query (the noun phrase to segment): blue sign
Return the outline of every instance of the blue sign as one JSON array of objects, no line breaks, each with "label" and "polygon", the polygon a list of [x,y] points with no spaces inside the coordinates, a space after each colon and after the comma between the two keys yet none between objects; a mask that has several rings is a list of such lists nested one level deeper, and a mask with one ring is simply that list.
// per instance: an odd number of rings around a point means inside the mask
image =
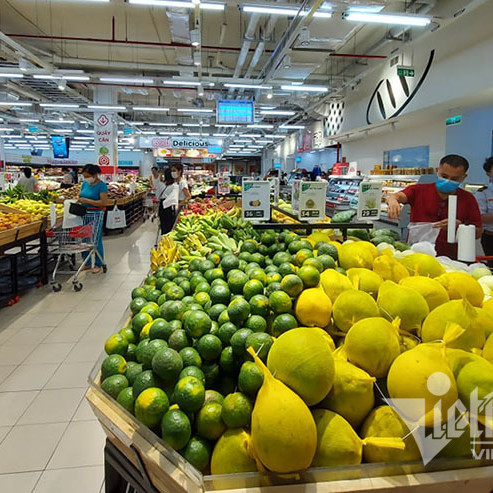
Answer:
[{"label": "blue sign", "polygon": [[217,103],[217,112],[216,119],[218,124],[254,123],[254,102],[251,100],[219,100]]},{"label": "blue sign", "polygon": [[129,135],[133,133],[133,129],[131,128],[124,128],[123,131],[124,135]]},{"label": "blue sign", "polygon": [[295,160],[297,163],[300,163],[302,160],[301,156],[297,156]]},{"label": "blue sign", "polygon": [[218,146],[210,146],[207,148],[209,153],[216,154],[221,154],[222,152],[222,147]]},{"label": "blue sign", "polygon": [[134,166],[134,162],[130,160],[118,160],[118,166]]},{"label": "blue sign", "polygon": [[29,129],[30,132],[38,132],[39,130],[39,128],[35,126],[30,126]]},{"label": "blue sign", "polygon": [[276,169],[280,169],[281,167],[281,163],[274,163],[274,168]]}]

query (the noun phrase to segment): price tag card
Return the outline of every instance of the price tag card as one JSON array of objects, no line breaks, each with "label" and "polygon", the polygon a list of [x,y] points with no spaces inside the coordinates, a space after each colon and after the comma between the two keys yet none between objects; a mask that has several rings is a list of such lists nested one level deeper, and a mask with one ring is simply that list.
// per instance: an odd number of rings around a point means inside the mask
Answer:
[{"label": "price tag card", "polygon": [[325,218],[326,212],[326,196],[327,182],[301,182],[299,190],[299,200],[298,217],[303,220],[310,221],[319,221]]},{"label": "price tag card", "polygon": [[357,219],[360,220],[378,221],[380,217],[382,193],[382,183],[374,182],[361,182],[359,186],[358,200]]},{"label": "price tag card", "polygon": [[275,177],[269,177],[268,180],[270,184],[270,193],[273,198],[273,202],[277,205],[279,201],[279,195],[280,183],[279,178]]},{"label": "price tag card", "polygon": [[242,187],[242,202],[243,218],[246,220],[256,221],[263,220],[270,220],[270,183],[267,181],[255,181],[243,180]]},{"label": "price tag card", "polygon": [[218,186],[217,184],[218,190],[218,194],[220,195],[229,194],[230,192],[230,177],[228,176],[219,176],[218,179]]},{"label": "price tag card", "polygon": [[292,189],[291,206],[293,211],[296,212],[299,210],[299,202],[300,186],[301,180],[294,180],[292,184]]},{"label": "price tag card", "polygon": [[57,216],[55,204],[51,204],[50,207],[50,226],[52,229],[55,225],[57,220]]}]

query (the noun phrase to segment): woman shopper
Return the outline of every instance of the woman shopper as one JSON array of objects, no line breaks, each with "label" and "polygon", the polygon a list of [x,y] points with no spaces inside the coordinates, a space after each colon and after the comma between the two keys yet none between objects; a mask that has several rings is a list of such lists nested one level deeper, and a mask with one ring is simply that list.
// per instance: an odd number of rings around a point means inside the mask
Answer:
[{"label": "woman shopper", "polygon": [[[101,170],[98,165],[88,164],[83,167],[82,173],[84,180],[81,189],[78,201],[80,203],[86,205],[88,211],[99,211],[103,214],[108,201],[108,187],[99,177]],[[103,225],[101,224],[99,229],[96,243],[98,252],[101,258],[97,254],[95,260],[95,265],[93,268],[93,273],[97,273],[101,272],[103,264],[102,259],[104,259],[104,252],[102,236],[103,230]],[[86,269],[90,269],[92,266],[86,266]],[[86,258],[87,254],[83,254],[83,258]]]},{"label": "woman shopper", "polygon": [[183,175],[183,165],[180,163],[176,164],[173,164],[171,168],[172,177],[176,182],[179,186],[179,206],[182,207],[190,200],[191,196],[186,178]]},{"label": "woman shopper", "polygon": [[164,172],[164,180],[159,182],[156,189],[156,194],[159,204],[158,214],[160,221],[161,234],[165,234],[171,231],[174,225],[178,209],[179,195],[179,186],[174,179],[170,168],[166,168]]}]

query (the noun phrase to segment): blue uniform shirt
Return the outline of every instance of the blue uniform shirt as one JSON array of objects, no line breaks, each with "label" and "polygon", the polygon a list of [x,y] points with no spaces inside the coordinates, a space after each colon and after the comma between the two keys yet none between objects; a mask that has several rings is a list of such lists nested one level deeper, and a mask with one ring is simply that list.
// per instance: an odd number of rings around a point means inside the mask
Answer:
[{"label": "blue uniform shirt", "polygon": [[107,193],[108,189],[107,185],[102,181],[99,181],[96,185],[92,185],[85,181],[84,181],[81,188],[80,197],[89,199],[94,200],[100,200],[101,193]]}]

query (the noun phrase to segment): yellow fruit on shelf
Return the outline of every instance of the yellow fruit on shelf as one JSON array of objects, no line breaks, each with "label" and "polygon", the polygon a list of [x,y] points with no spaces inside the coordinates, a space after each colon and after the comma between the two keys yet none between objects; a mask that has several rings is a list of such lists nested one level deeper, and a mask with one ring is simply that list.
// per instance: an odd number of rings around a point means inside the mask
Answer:
[{"label": "yellow fruit on shelf", "polygon": [[250,452],[250,443],[251,439],[249,434],[241,428],[226,430],[217,442],[212,453],[211,464],[211,475],[224,474],[234,474],[248,472],[253,472],[257,471],[256,463]]},{"label": "yellow fruit on shelf", "polygon": [[252,415],[251,428],[251,435],[253,448],[256,458],[269,470],[279,473],[289,473],[303,470],[308,468],[312,462],[317,446],[317,431],[315,422],[309,409],[305,403],[299,396],[280,381],[272,376],[269,370],[255,353],[252,347],[248,347],[248,352],[254,359],[264,376],[263,384],[258,393]]},{"label": "yellow fruit on shelf", "polygon": [[320,277],[320,283],[325,293],[330,299],[332,303],[336,300],[337,296],[342,292],[349,289],[353,289],[353,286],[349,278],[333,269],[328,269],[323,271]]},{"label": "yellow fruit on shelf", "polygon": [[320,287],[305,289],[299,296],[295,305],[295,314],[299,322],[304,326],[308,326],[324,328],[329,325],[331,319],[332,307],[332,303],[330,299]]},{"label": "yellow fruit on shelf", "polygon": [[448,272],[436,278],[437,281],[440,282],[447,291],[449,295],[450,299],[462,299],[467,298],[472,305],[477,307],[481,307],[484,299],[484,293],[482,288],[478,281],[471,276],[470,274],[461,272]]},{"label": "yellow fruit on shelf", "polygon": [[443,304],[449,301],[449,295],[443,286],[436,280],[428,277],[420,276],[410,276],[400,280],[399,284],[402,286],[413,289],[422,295],[427,303],[430,311],[431,311],[438,306]]}]

